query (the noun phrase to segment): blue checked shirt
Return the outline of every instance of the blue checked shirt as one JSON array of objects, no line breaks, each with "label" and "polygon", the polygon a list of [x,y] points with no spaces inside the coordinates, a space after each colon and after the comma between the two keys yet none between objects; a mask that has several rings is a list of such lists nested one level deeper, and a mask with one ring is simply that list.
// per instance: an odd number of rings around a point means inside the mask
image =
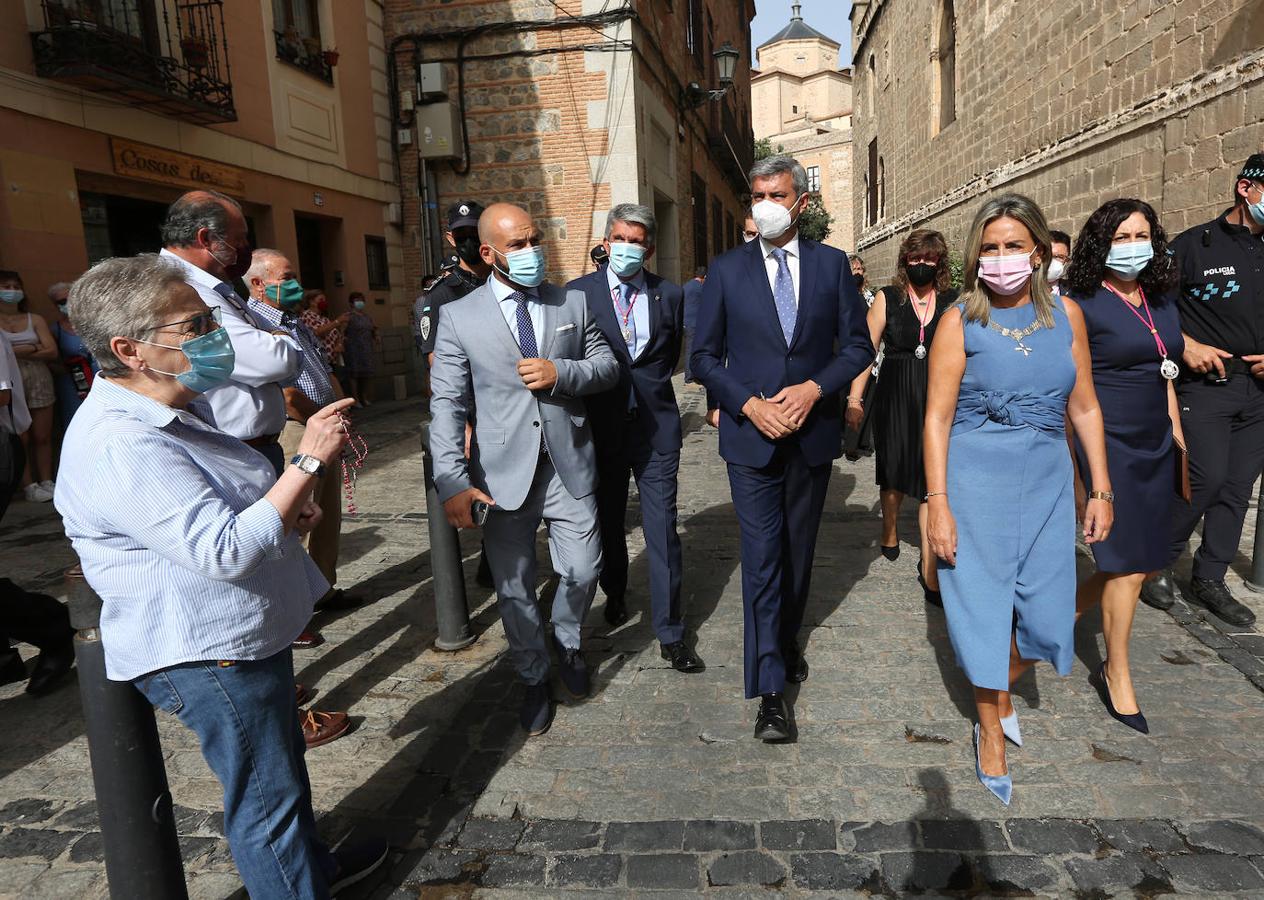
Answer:
[{"label": "blue checked shirt", "polygon": [[286,649],[310,619],[315,601],[329,586],[301,545],[297,531],[285,535],[279,512],[264,496],[277,479],[265,456],[214,427],[210,406],[200,397],[186,410],[174,409],[130,390],[108,377],[98,377],[65,434],[55,504],[88,582],[103,600],[101,627],[107,674],[113,680],[125,681],[192,660],[262,660]]},{"label": "blue checked shirt", "polygon": [[275,308],[255,298],[248,300],[249,311],[265,325],[275,330],[284,330],[296,340],[302,352],[302,365],[295,379],[281,382],[283,387],[297,387],[320,408],[334,402],[335,396],[331,380],[331,368],[328,363],[323,344],[297,314]]}]

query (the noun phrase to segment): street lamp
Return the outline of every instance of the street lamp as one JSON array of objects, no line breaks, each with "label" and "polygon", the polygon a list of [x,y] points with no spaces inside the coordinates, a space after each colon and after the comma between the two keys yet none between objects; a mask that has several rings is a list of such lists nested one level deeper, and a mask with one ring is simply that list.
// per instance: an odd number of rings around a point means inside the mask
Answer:
[{"label": "street lamp", "polygon": [[733,85],[736,68],[741,52],[726,42],[712,53],[716,61],[717,81],[720,86],[717,90],[706,90],[696,82],[690,82],[683,93],[682,104],[694,109],[709,100],[719,101]]}]

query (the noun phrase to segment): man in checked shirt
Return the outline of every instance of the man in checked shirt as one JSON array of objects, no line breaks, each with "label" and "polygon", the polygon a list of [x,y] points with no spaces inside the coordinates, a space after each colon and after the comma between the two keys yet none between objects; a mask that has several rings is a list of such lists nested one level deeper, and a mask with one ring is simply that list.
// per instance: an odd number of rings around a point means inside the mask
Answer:
[{"label": "man in checked shirt", "polygon": [[[287,459],[296,452],[308,417],[342,396],[322,342],[298,316],[304,291],[288,258],[277,250],[261,248],[254,250],[245,280],[250,292],[249,310],[261,323],[274,330],[286,332],[295,339],[302,351],[302,365],[294,379],[281,382],[287,418],[280,440]],[[329,594],[316,603],[318,608],[325,609],[337,604],[341,592],[336,590],[341,514],[341,472],[334,467],[316,482],[313,498],[323,511],[323,519],[306,538],[308,552],[331,586]]]}]

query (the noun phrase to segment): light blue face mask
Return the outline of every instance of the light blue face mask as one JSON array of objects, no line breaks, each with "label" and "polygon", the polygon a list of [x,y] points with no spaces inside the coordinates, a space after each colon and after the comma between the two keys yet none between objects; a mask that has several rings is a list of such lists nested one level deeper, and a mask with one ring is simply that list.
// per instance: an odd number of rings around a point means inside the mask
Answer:
[{"label": "light blue face mask", "polygon": [[189,361],[191,367],[189,371],[178,373],[165,372],[151,367],[151,371],[173,377],[184,386],[195,393],[202,394],[230,380],[235,364],[235,353],[226,329],[220,327],[212,331],[174,346],[145,341],[139,342],[165,348],[181,350]]},{"label": "light blue face mask", "polygon": [[1135,280],[1151,261],[1153,257],[1153,246],[1149,240],[1115,244],[1110,246],[1105,265],[1123,280]]},{"label": "light blue face mask", "polygon": [[19,289],[6,289],[0,291],[0,302],[16,305],[24,299],[24,292]]},{"label": "light blue face mask", "polygon": [[641,245],[625,242],[609,242],[609,264],[616,275],[622,278],[627,278],[633,276],[642,268],[647,252],[647,248]]},{"label": "light blue face mask", "polygon": [[545,253],[542,246],[534,246],[503,253],[493,248],[496,254],[504,257],[508,266],[508,271],[496,269],[516,284],[529,288],[536,287],[545,280]]},{"label": "light blue face mask", "polygon": [[1261,199],[1255,203],[1248,203],[1247,206],[1248,211],[1254,221],[1259,225],[1264,226],[1264,186],[1256,185],[1257,188],[1261,190]]}]

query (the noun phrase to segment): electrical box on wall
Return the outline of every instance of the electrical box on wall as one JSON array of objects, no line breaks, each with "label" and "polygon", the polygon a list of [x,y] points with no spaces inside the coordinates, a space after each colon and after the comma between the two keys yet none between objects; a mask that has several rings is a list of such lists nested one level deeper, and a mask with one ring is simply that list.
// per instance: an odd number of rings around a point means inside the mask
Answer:
[{"label": "electrical box on wall", "polygon": [[437,62],[421,63],[417,68],[418,75],[417,88],[418,102],[422,104],[431,103],[447,99],[448,95],[447,77],[445,65]]},{"label": "electrical box on wall", "polygon": [[459,148],[460,136],[457,105],[450,102],[425,105],[418,108],[416,116],[417,146],[420,156],[428,159],[457,158],[460,154]]},{"label": "electrical box on wall", "polygon": [[410,146],[413,142],[411,128],[399,128],[397,131],[397,146],[402,147]]}]

